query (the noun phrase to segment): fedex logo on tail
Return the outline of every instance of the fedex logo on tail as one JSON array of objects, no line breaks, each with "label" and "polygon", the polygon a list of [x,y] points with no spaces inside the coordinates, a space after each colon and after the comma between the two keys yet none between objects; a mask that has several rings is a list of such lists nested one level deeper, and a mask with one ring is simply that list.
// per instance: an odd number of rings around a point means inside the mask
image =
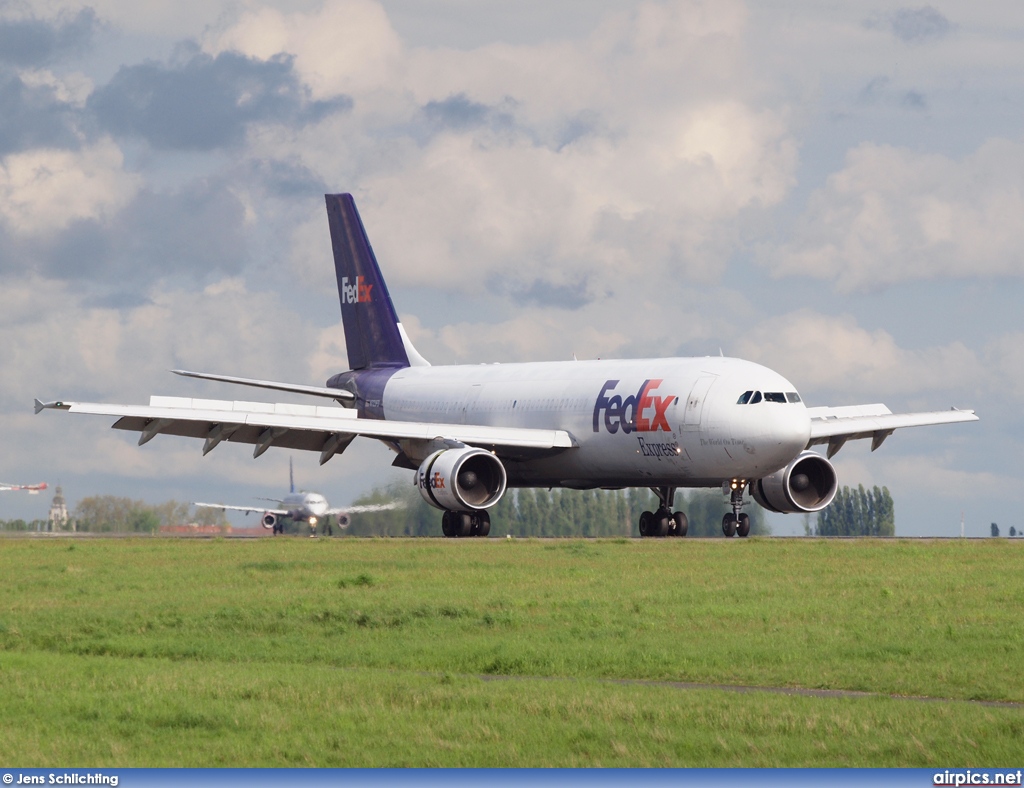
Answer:
[{"label": "fedex logo on tail", "polygon": [[349,277],[343,277],[340,284],[341,300],[343,304],[366,303],[371,302],[371,291],[374,285],[365,283],[364,277],[358,275],[354,284],[349,284]]},{"label": "fedex logo on tail", "polygon": [[637,392],[624,398],[617,394],[612,393],[619,384],[619,380],[609,380],[605,382],[596,400],[593,415],[593,432],[599,432],[603,416],[604,427],[611,434],[617,433],[621,427],[623,434],[638,432],[672,431],[667,418],[668,407],[677,399],[675,395],[659,396],[654,394],[662,383],[662,379],[649,379],[644,381]]}]

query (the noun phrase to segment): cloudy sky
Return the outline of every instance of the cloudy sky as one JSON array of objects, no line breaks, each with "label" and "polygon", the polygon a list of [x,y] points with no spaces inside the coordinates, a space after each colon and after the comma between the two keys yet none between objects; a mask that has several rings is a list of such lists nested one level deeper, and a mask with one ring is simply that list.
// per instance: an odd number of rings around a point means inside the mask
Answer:
[{"label": "cloudy sky", "polygon": [[[968,535],[986,535],[991,521],[1024,529],[1015,497],[1024,444],[1024,5],[937,0],[929,5],[793,0],[634,3],[587,0],[335,0],[0,2],[0,481],[61,483],[70,502],[98,492],[157,501],[219,499],[241,503],[286,489],[288,453],[223,445],[204,459],[199,442],[162,436],[140,449],[132,435],[109,430],[109,419],[32,412],[33,397],[145,404],[150,394],[244,397],[228,386],[178,379],[166,371],[177,367],[316,384],[347,367],[322,193],[353,191],[404,323],[421,353],[434,363],[719,354],[744,357],[770,366],[793,380],[810,405],[885,402],[893,411],[974,407],[981,423],[897,432],[878,452],[850,443],[836,458],[842,484],[888,485],[896,501],[898,534],[955,535],[964,512]],[[314,455],[295,456],[298,481],[344,504],[374,485],[411,476],[391,469],[388,450],[363,439],[321,469]],[[45,517],[50,497],[1,493],[0,519]],[[776,533],[802,533],[802,517],[774,518]]]}]

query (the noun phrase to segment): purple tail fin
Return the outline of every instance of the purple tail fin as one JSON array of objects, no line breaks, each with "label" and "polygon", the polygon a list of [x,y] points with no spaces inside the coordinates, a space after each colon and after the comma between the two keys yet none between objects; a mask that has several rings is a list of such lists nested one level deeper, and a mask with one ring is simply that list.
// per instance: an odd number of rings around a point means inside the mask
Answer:
[{"label": "purple tail fin", "polygon": [[410,363],[398,325],[397,316],[351,194],[328,195],[325,198],[332,242],[349,365],[354,370],[382,367],[408,367]]}]

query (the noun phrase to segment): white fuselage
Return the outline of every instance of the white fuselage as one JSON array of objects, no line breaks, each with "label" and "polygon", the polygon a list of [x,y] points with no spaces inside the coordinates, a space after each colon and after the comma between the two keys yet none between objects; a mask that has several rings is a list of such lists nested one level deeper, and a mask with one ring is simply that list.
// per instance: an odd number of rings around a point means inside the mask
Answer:
[{"label": "white fuselage", "polygon": [[[578,446],[554,455],[505,459],[511,485],[557,485],[582,488],[644,485],[715,486],[732,479],[756,479],[780,470],[808,446],[810,419],[792,384],[774,371],[748,361],[718,357],[524,363],[437,367],[409,367],[396,371],[384,388],[382,403],[385,419],[393,420],[566,430],[573,436]],[[738,403],[745,392],[754,392],[746,404]]]},{"label": "white fuselage", "polygon": [[281,501],[282,509],[288,510],[288,517],[294,520],[308,520],[312,518],[320,519],[329,508],[328,503],[324,496],[318,493],[310,492],[298,492],[289,494]]}]

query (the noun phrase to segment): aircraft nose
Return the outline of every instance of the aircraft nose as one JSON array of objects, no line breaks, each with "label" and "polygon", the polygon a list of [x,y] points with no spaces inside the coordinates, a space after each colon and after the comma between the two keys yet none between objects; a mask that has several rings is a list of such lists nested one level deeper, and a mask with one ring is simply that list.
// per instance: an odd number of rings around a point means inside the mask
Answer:
[{"label": "aircraft nose", "polygon": [[810,419],[804,406],[800,403],[788,403],[775,413],[771,430],[772,436],[779,446],[794,456],[805,449],[810,437]]}]

